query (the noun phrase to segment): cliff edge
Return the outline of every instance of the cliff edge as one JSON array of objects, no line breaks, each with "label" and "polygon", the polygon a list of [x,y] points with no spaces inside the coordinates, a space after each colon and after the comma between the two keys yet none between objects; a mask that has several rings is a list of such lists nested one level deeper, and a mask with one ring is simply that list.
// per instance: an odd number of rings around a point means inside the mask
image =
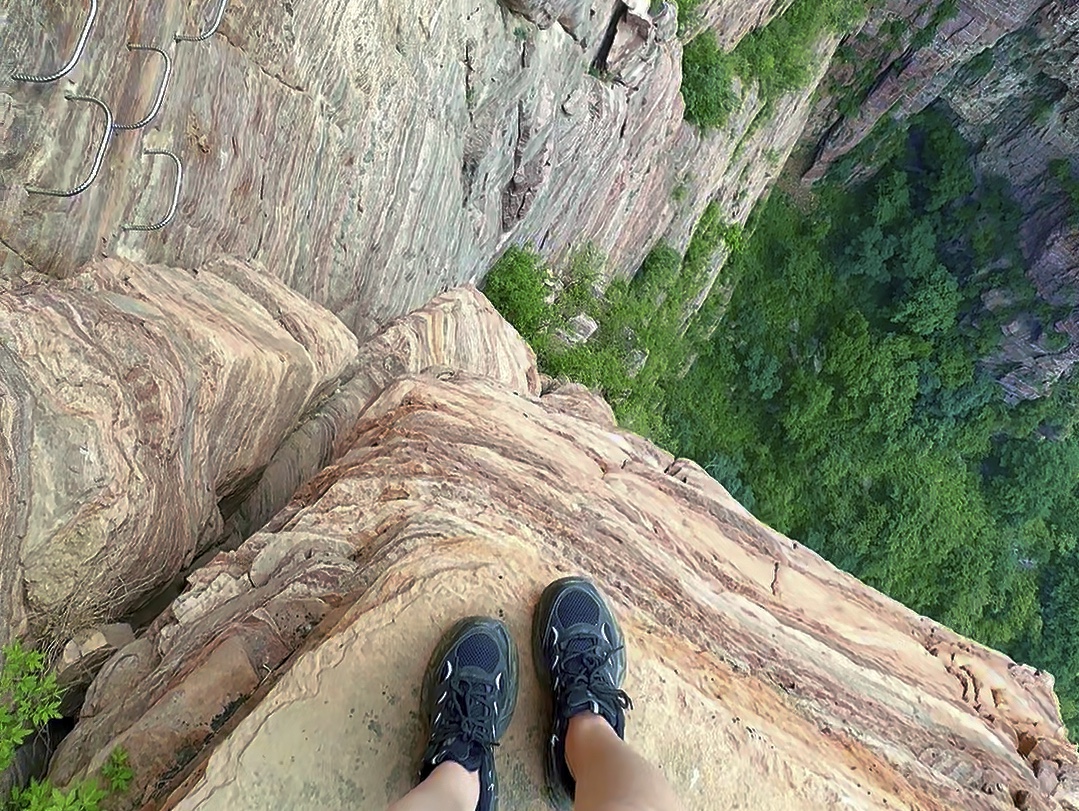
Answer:
[{"label": "cliff edge", "polygon": [[[55,757],[50,776],[61,784],[99,767],[114,745],[124,745],[139,765],[126,807],[164,809],[379,808],[408,789],[423,742],[417,695],[426,657],[442,630],[462,613],[502,616],[526,650],[531,609],[543,586],[561,573],[583,573],[595,578],[612,600],[627,635],[630,666],[626,687],[635,702],[626,738],[661,766],[689,808],[1068,809],[1079,807],[1079,760],[1060,723],[1051,677],[952,633],[839,571],[810,550],[762,525],[696,466],[617,428],[606,403],[579,387],[539,379],[527,348],[472,287],[446,293],[382,334],[377,366],[390,373],[337,445],[340,453],[260,531],[192,574],[186,589],[139,638],[119,650],[94,680],[77,726]],[[527,669],[517,717],[497,755],[506,809],[542,809],[542,699]],[[486,361],[466,347],[490,347],[503,362]]]}]

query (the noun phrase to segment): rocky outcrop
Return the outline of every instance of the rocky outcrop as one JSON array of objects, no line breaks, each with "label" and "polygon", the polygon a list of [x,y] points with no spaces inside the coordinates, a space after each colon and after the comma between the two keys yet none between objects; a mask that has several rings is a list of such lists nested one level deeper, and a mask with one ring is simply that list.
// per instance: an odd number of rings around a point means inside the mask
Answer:
[{"label": "rocky outcrop", "polygon": [[[1079,14],[1073,4],[1051,0],[962,0],[948,19],[944,0],[926,4],[909,0],[890,0],[880,12],[872,14],[863,29],[844,43],[843,59],[835,61],[824,84],[831,90],[823,95],[811,119],[805,140],[815,153],[804,177],[809,183],[821,178],[836,161],[862,143],[878,123],[889,118],[904,120],[935,103],[945,106],[975,149],[977,170],[1004,176],[1025,213],[1021,238],[1028,272],[1043,299],[1065,312],[1075,307],[1079,260],[1079,236],[1074,203],[1054,175],[1053,162],[1063,160],[1074,175],[1079,166]],[[1060,376],[1068,373],[1079,356],[1073,345],[1062,350],[1041,339],[1054,331],[1070,337],[1079,333],[1079,318],[1073,313],[1052,323],[1043,323],[1032,314],[1006,334],[1002,351],[987,361],[1002,384],[1008,401],[1042,397]],[[858,85],[867,74],[873,81]]]},{"label": "rocky outcrop", "polygon": [[[538,388],[528,350],[501,322],[484,317],[455,323],[458,338],[483,334],[509,352],[480,376],[442,366],[388,378],[341,445],[342,453],[261,531],[232,552],[222,553],[191,578],[189,587],[143,636],[116,653],[93,684],[80,721],[53,761],[51,776],[62,783],[100,766],[115,744],[138,753],[135,783],[123,804],[177,809],[380,808],[409,788],[422,739],[416,712],[420,679],[428,652],[445,626],[464,613],[503,616],[526,652],[531,608],[544,584],[559,574],[578,571],[594,577],[611,597],[627,635],[630,665],[627,689],[637,702],[628,727],[628,740],[663,767],[688,809],[753,808],[1068,809],[1079,807],[1077,752],[1064,738],[1050,677],[969,641],[897,604],[756,521],[697,466],[616,428],[608,405],[578,386]],[[497,755],[506,809],[541,808],[543,701],[526,667],[517,719]],[[415,315],[416,327],[477,294],[464,290]]]},{"label": "rocky outcrop", "polygon": [[[477,277],[509,242],[530,242],[554,259],[589,241],[611,256],[611,268],[631,273],[655,240],[666,234],[684,244],[693,222],[716,191],[717,160],[735,149],[750,120],[708,140],[682,120],[680,48],[672,5],[643,2],[409,0],[383,6],[340,0],[301,12],[290,5],[230,2],[219,32],[202,43],[173,42],[174,34],[204,28],[214,9],[168,0],[124,12],[101,5],[83,58],[69,76],[49,86],[0,81],[0,276],[29,269],[66,278],[93,257],[111,256],[193,268],[222,253],[253,258],[294,289],[331,310],[362,338],[446,288]],[[81,3],[58,6],[15,0],[0,18],[0,77],[17,70],[42,71],[67,59],[87,14]],[[172,55],[174,67],[161,112],[143,131],[116,131],[97,181],[78,198],[60,199],[27,194],[23,184],[68,187],[85,175],[104,124],[92,104],[66,100],[69,91],[92,95],[110,104],[119,123],[133,121],[150,108],[161,73],[161,59],[153,53],[127,51],[127,42],[159,46]],[[172,149],[186,167],[178,217],[159,232],[123,231],[122,224],[151,221],[167,210],[174,184],[168,160],[142,154],[143,148]],[[759,21],[761,13],[730,1],[709,3],[739,37]],[[670,194],[680,184],[694,187],[679,203]],[[759,181],[742,193],[754,200]],[[742,187],[719,190],[733,198]]]},{"label": "rocky outcrop", "polygon": [[440,365],[502,380],[515,391],[537,392],[539,384],[532,351],[521,343],[516,333],[498,314],[489,302],[470,285],[436,297],[426,307],[392,322],[361,346],[353,375],[283,443],[271,459],[257,484],[225,523],[225,547],[233,548],[263,526],[291,498],[295,491],[341,453],[360,414],[389,382],[400,376]]},{"label": "rocky outcrop", "polygon": [[[877,13],[870,15],[861,31],[848,38],[849,54],[833,66],[832,85],[835,89],[850,88],[867,75],[873,77],[853,114],[841,114],[836,108],[836,97],[823,98],[810,138],[824,129],[813,162],[803,176],[810,182],[820,178],[837,159],[859,144],[885,115],[903,119],[917,113],[942,96],[947,98],[952,88],[955,79],[964,63],[1030,23],[1035,12],[1045,4],[1045,0],[1019,0],[1013,3],[996,0],[965,0],[954,4],[955,12],[949,16],[946,1],[891,0]],[[1002,99],[997,94],[982,98],[982,106],[999,106]],[[928,34],[927,41],[919,43],[919,34]]]},{"label": "rocky outcrop", "polygon": [[750,31],[763,26],[784,12],[792,4],[792,0],[752,0],[740,2],[730,2],[730,0],[700,0],[695,5],[693,14],[683,21],[684,35],[691,38],[705,31],[713,31],[723,50],[730,50]]},{"label": "rocky outcrop", "polygon": [[[808,112],[811,88],[778,100],[770,123],[753,86],[741,88],[743,103],[725,130],[703,136],[682,121],[679,47],[673,6],[645,3],[433,4],[420,0],[377,17],[345,0],[316,14],[230,2],[219,32],[204,43],[172,42],[172,32],[200,27],[188,9],[170,1],[123,16],[101,7],[79,66],[56,85],[0,85],[0,284],[16,362],[0,368],[0,381],[13,395],[0,403],[0,466],[12,472],[0,509],[0,618],[6,635],[33,629],[63,647],[71,633],[121,616],[215,548],[236,548],[337,452],[345,431],[387,377],[413,367],[392,365],[400,347],[378,346],[365,361],[326,312],[289,292],[277,279],[336,312],[363,337],[438,289],[479,273],[507,242],[529,240],[553,256],[590,240],[609,252],[612,270],[630,271],[659,235],[685,246],[699,213],[716,196],[729,220],[743,223],[796,140]],[[26,194],[23,181],[60,186],[83,170],[83,148],[101,128],[64,90],[89,93],[109,101],[120,123],[147,107],[157,83],[154,60],[121,46],[133,40],[167,45],[175,63],[162,111],[144,131],[116,131],[99,178],[83,195],[67,200]],[[1,18],[0,74],[16,67],[32,71],[63,61],[85,19],[83,10],[17,2]],[[171,147],[184,159],[180,218],[159,232],[121,231],[120,223],[146,219],[170,196],[171,174],[143,165],[141,147]],[[752,28],[762,10],[738,12],[738,4],[709,2],[700,8],[736,19],[739,37]],[[201,261],[224,247],[255,258],[252,268]],[[145,301],[169,327],[154,335],[137,333]],[[39,351],[47,335],[65,349],[60,374]],[[209,316],[210,343],[238,341],[237,347],[203,347],[189,333]],[[251,338],[263,329],[290,334],[287,352]],[[112,332],[79,331],[81,321],[114,319],[124,326]],[[706,296],[726,254],[721,248],[691,310]],[[129,258],[84,265],[100,255],[160,259],[149,271]],[[424,364],[445,353],[420,341],[412,358]],[[80,387],[65,382],[96,351],[102,365],[79,370]],[[264,386],[260,364],[273,364],[278,351],[286,357]],[[40,431],[58,434],[31,453]],[[482,346],[481,366],[500,354]],[[822,69],[835,42],[821,43]],[[38,397],[53,410],[30,413]],[[132,379],[116,380],[113,359]],[[140,560],[132,544],[155,554]],[[198,275],[169,268],[204,267]]]},{"label": "rocky outcrop", "polygon": [[[113,261],[96,264],[72,282],[39,281],[0,294],[0,548],[4,555],[1,627],[6,639],[30,634],[56,645],[65,683],[75,689],[99,668],[116,629],[96,624],[123,617],[216,549],[234,548],[269,520],[302,484],[334,457],[363,408],[394,378],[440,364],[500,378],[523,392],[539,391],[531,353],[474,288],[440,297],[432,307],[394,322],[359,349],[354,337],[334,317],[248,265],[222,259],[193,272]],[[486,320],[495,325],[487,330],[473,328]]]},{"label": "rocky outcrop", "polygon": [[[673,4],[608,0],[441,2],[413,0],[371,13],[370,5],[341,0],[313,14],[230,1],[219,33],[203,43],[172,43],[175,31],[199,29],[202,18],[177,0],[169,0],[124,16],[102,7],[82,60],[70,76],[52,86],[0,83],[0,276],[30,269],[63,278],[99,254],[192,268],[221,253],[252,257],[296,290],[330,309],[362,338],[446,288],[479,277],[507,244],[530,242],[555,261],[588,242],[608,254],[610,273],[630,274],[659,237],[683,248],[701,211],[718,196],[731,222],[742,222],[797,140],[807,113],[812,87],[785,100],[766,123],[751,87],[727,129],[704,136],[682,120],[681,53]],[[62,62],[85,20],[83,8],[45,10],[28,0],[17,0],[0,22],[0,74]],[[135,38],[171,52],[175,66],[161,112],[144,131],[115,133],[97,183],[71,201],[26,194],[24,182],[61,186],[84,174],[101,127],[87,105],[66,101],[65,92],[89,93],[111,103],[118,121],[130,121],[150,106],[159,77],[158,57],[124,49]],[[705,0],[697,8],[727,48],[783,10],[786,4]],[[160,233],[123,231],[121,224],[152,219],[166,209],[174,186],[168,162],[154,163],[142,148],[172,148],[185,163],[179,217]]]},{"label": "rocky outcrop", "polygon": [[358,349],[355,337],[327,312],[249,265],[223,259],[191,271],[112,260],[97,263],[69,282],[34,280],[0,293],[0,635],[5,641],[28,632],[64,646],[72,632],[128,612],[221,538],[223,522],[294,428],[351,373]]}]

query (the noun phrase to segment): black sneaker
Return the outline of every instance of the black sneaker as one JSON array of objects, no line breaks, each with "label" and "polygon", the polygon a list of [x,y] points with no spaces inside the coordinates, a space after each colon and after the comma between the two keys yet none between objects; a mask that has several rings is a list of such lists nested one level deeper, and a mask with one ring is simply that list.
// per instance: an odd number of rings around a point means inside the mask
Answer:
[{"label": "black sneaker", "polygon": [[470,771],[478,771],[480,780],[480,796],[476,811],[495,811],[498,807],[498,785],[494,762],[493,750],[509,725],[516,706],[518,687],[518,657],[516,647],[505,625],[497,620],[485,617],[469,617],[459,621],[446,632],[432,655],[423,684],[422,706],[430,724],[430,739],[423,756],[419,777],[422,782],[439,763],[452,760]]},{"label": "black sneaker", "polygon": [[604,717],[620,737],[624,738],[625,710],[632,707],[629,697],[620,688],[626,671],[626,657],[622,635],[616,619],[594,585],[584,578],[568,577],[553,582],[544,590],[534,614],[533,625],[533,655],[540,683],[553,697],[552,726],[545,755],[548,789],[557,808],[569,808],[574,796],[575,784],[565,758],[565,738],[570,718],[585,711]]}]

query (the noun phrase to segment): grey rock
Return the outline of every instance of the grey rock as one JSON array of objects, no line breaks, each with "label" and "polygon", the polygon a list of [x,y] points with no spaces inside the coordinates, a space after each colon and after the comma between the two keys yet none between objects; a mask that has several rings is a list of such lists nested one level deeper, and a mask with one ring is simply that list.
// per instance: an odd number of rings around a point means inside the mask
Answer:
[{"label": "grey rock", "polygon": [[561,341],[570,346],[585,342],[595,334],[599,327],[599,323],[586,314],[580,313],[568,319],[566,328],[558,331],[557,336]]},{"label": "grey rock", "polygon": [[[742,221],[767,183],[758,152],[772,149],[786,156],[808,111],[808,91],[778,105],[773,126],[758,127],[740,148],[745,160],[731,160],[760,107],[750,93],[730,129],[704,137],[682,120],[681,51],[671,4],[652,10],[640,1],[618,22],[623,4],[614,0],[489,0],[407,0],[378,8],[355,0],[335,0],[294,12],[289,4],[230,3],[220,31],[204,43],[176,45],[174,74],[162,112],[143,133],[121,133],[113,140],[97,183],[73,202],[26,195],[23,182],[63,184],[80,175],[97,129],[86,108],[65,100],[63,86],[3,85],[0,100],[0,286],[13,274],[67,277],[101,255],[194,269],[220,253],[256,259],[293,289],[328,308],[360,337],[368,337],[392,318],[417,308],[437,292],[482,275],[507,243],[532,243],[555,262],[589,241],[609,256],[614,273],[630,274],[660,236],[684,248],[694,221],[718,193],[732,221]],[[148,106],[157,78],[154,62],[125,50],[135,33],[146,42],[170,42],[177,31],[199,28],[199,10],[182,0],[163,0],[123,14],[101,12],[74,81],[113,105],[118,120],[129,120]],[[48,61],[40,46],[44,31],[61,51],[81,26],[83,7],[76,3],[49,11],[33,0],[10,0],[0,21],[0,75]],[[123,232],[120,224],[151,217],[168,204],[172,174],[141,155],[143,147],[174,149],[184,162],[186,177],[177,219],[158,233]],[[732,45],[784,4],[704,0],[700,9]],[[589,75],[613,20],[618,28],[615,82]],[[692,194],[676,205],[670,194],[688,172],[696,177]]]}]

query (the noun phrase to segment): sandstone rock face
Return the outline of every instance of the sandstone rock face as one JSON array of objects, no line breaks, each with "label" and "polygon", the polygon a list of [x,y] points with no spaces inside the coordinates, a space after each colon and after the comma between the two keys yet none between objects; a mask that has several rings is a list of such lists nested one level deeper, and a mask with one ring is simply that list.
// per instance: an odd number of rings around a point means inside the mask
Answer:
[{"label": "sandstone rock face", "polygon": [[475,287],[465,286],[436,297],[426,307],[392,322],[361,346],[354,374],[285,441],[271,459],[258,483],[225,524],[226,545],[236,546],[262,526],[290,499],[297,489],[342,452],[361,413],[389,382],[400,376],[434,367],[461,369],[501,380],[514,391],[539,393],[539,381],[534,354]]},{"label": "sandstone rock face", "polygon": [[[330,309],[363,338],[447,287],[478,276],[509,242],[530,242],[553,258],[590,240],[610,256],[613,269],[631,273],[656,239],[666,234],[681,244],[713,193],[757,199],[762,173],[733,174],[722,190],[723,167],[716,160],[735,151],[753,117],[708,140],[683,122],[679,91],[681,53],[672,5],[612,0],[481,0],[403,0],[382,4],[345,0],[305,7],[231,0],[218,34],[201,43],[173,42],[175,33],[201,30],[213,11],[202,4],[165,0],[129,10],[101,5],[84,56],[72,73],[51,86],[0,81],[0,276],[29,269],[64,278],[99,254],[192,268],[221,253],[252,258],[296,290]],[[43,71],[66,60],[87,16],[84,4],[12,0],[0,16],[0,74]],[[85,176],[104,125],[91,104],[64,99],[68,91],[94,95],[111,105],[118,123],[135,121],[150,108],[162,69],[160,56],[126,50],[129,42],[162,47],[173,56],[174,68],[161,112],[144,130],[115,133],[98,180],[82,195],[68,200],[26,194],[23,184],[69,187]],[[184,161],[185,177],[177,220],[156,234],[121,230],[124,223],[151,221],[166,211],[174,185],[169,161],[142,155],[143,148],[171,149]],[[707,5],[733,43],[762,19],[763,10],[727,0]],[[777,118],[787,149],[797,136],[796,128]],[[689,178],[693,189],[679,204],[670,192]]]},{"label": "sandstone rock face", "polygon": [[[750,86],[728,128],[704,137],[683,122],[674,6],[645,3],[444,4],[421,0],[375,8],[343,0],[314,14],[231,1],[220,31],[204,43],[173,43],[174,32],[197,30],[205,13],[170,0],[126,15],[101,6],[79,66],[59,83],[0,85],[0,290],[15,326],[0,346],[21,357],[0,369],[0,383],[15,394],[0,403],[0,468],[18,472],[0,483],[1,616],[5,635],[25,632],[28,612],[62,645],[75,630],[120,616],[212,548],[238,546],[336,453],[359,412],[389,378],[441,362],[486,374],[506,347],[457,341],[452,333],[461,316],[385,334],[359,359],[350,338],[317,305],[297,304],[297,318],[272,326],[279,300],[298,302],[274,277],[336,312],[354,332],[365,335],[449,283],[477,275],[509,241],[531,241],[551,256],[592,240],[611,255],[610,270],[630,272],[659,235],[684,246],[702,209],[717,195],[728,220],[743,223],[791,149],[807,116],[812,87],[778,101],[772,123],[754,126],[764,105]],[[16,1],[0,13],[0,75],[13,68],[37,73],[64,60],[85,20],[85,8]],[[115,133],[97,183],[68,201],[26,194],[23,182],[62,186],[83,172],[101,123],[64,92],[89,93],[108,101],[120,123],[148,108],[159,77],[154,58],[122,48],[129,41],[167,46],[175,64],[161,112],[144,131]],[[171,173],[141,160],[141,148],[174,148],[186,165],[179,219],[159,233],[121,231],[120,223],[152,219],[172,190]],[[202,267],[223,248],[264,261],[265,280],[234,262],[218,263],[197,277],[167,266]],[[126,295],[165,310],[166,336],[129,334],[144,313]],[[726,14],[741,37],[762,13],[710,1],[707,12]],[[78,333],[79,320],[100,320],[98,308],[128,325],[112,334]],[[237,347],[196,347],[186,323],[201,324],[208,311],[211,338]],[[65,347],[57,366],[37,351],[47,336]],[[283,353],[286,359],[263,387],[258,366]],[[726,255],[720,250],[692,311],[706,295]],[[65,376],[96,351],[101,365],[82,369],[75,385]],[[100,255],[130,257],[96,264],[82,276],[72,275]],[[130,256],[168,262],[147,271]],[[276,337],[262,347],[259,318]],[[821,43],[822,70],[835,43]],[[38,396],[52,411],[31,412]],[[411,341],[407,362],[395,344]]]},{"label": "sandstone rock face", "polygon": [[354,336],[324,309],[304,299],[268,275],[245,264],[221,259],[195,272],[112,260],[96,264],[72,281],[33,281],[0,293],[0,634],[5,641],[30,629],[63,644],[69,632],[124,613],[171,578],[220,537],[225,517],[297,424],[351,372],[359,350]]},{"label": "sandstone rock face", "polygon": [[[804,176],[810,182],[822,176],[835,160],[855,147],[885,115],[903,118],[919,112],[939,97],[948,98],[959,69],[974,56],[1030,23],[1035,11],[1044,6],[1054,5],[1043,0],[964,0],[958,3],[958,12],[952,19],[941,22],[929,43],[919,48],[912,47],[915,36],[920,30],[930,28],[934,15],[944,0],[925,3],[914,0],[890,0],[879,13],[870,15],[862,32],[850,41],[855,54],[850,63],[835,65],[835,72],[843,79],[852,72],[860,73],[877,64],[877,76],[856,113],[849,117],[840,116],[826,98],[819,113],[826,117],[815,124],[826,128],[813,163]],[[886,32],[890,23],[897,20],[903,23],[903,32],[897,39]],[[982,95],[982,106],[999,105],[1001,99]]]},{"label": "sandstone rock face", "polygon": [[[530,361],[521,366],[503,362],[484,377],[439,366],[387,380],[341,445],[343,452],[261,531],[196,574],[187,590],[145,635],[117,653],[96,679],[78,725],[54,761],[51,776],[62,783],[98,767],[117,743],[139,754],[136,781],[124,803],[176,809],[381,808],[409,788],[424,735],[417,714],[422,668],[442,629],[464,613],[504,617],[526,654],[530,612],[545,583],[570,571],[594,577],[612,600],[627,636],[630,666],[626,688],[636,701],[626,737],[662,768],[689,808],[1072,809],[1079,803],[1075,749],[1064,739],[1050,677],[955,635],[840,572],[807,549],[758,523],[701,469],[616,428],[608,406],[578,386],[540,388]],[[526,663],[517,718],[497,755],[506,809],[542,809],[542,698]],[[490,320],[457,323],[459,337],[492,330]]]},{"label": "sandstone rock face", "polygon": [[353,336],[332,316],[251,267],[223,259],[194,272],[108,260],[69,282],[39,282],[0,294],[0,483],[0,547],[4,555],[5,598],[0,623],[6,639],[29,632],[62,646],[63,681],[77,693],[124,637],[115,627],[96,628],[95,623],[121,617],[193,564],[204,551],[235,547],[268,520],[339,451],[360,414],[390,380],[440,364],[495,377],[520,392],[539,393],[532,352],[473,287],[438,297],[429,307],[391,323],[359,349]]}]

